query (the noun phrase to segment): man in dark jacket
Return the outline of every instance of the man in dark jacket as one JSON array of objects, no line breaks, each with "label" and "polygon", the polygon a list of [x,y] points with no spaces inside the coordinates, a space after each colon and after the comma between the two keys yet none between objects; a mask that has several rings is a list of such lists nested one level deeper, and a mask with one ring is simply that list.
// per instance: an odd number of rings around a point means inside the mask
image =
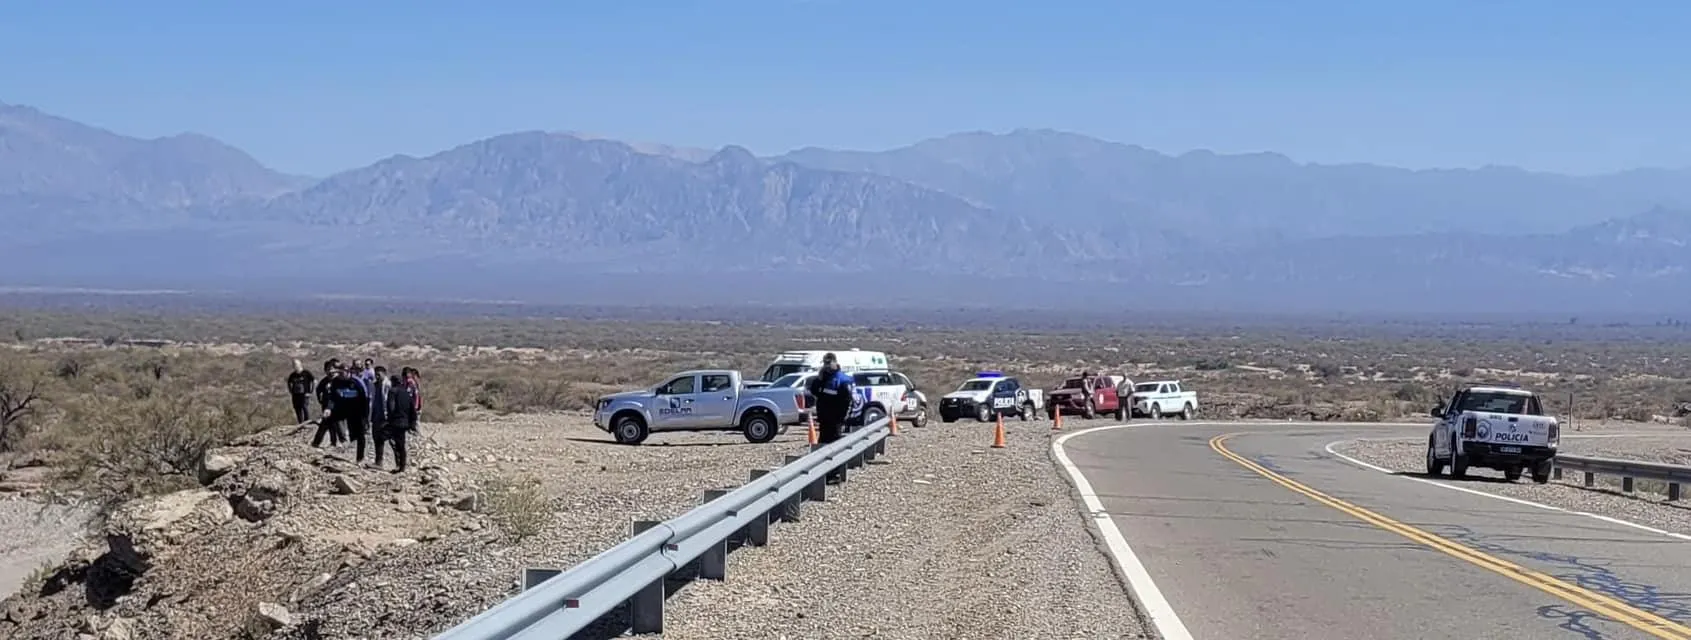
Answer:
[{"label": "man in dark jacket", "polygon": [[331,446],[339,446],[345,439],[343,428],[340,423],[329,418],[329,412],[331,405],[331,398],[329,392],[330,383],[334,380],[334,372],[340,368],[340,361],[334,357],[324,363],[323,376],[316,384],[316,395],[320,408],[319,433],[323,432],[324,425],[330,427],[328,432]]},{"label": "man in dark jacket", "polygon": [[374,459],[376,467],[381,468],[385,444],[391,444],[394,453],[395,473],[404,472],[407,460],[406,432],[411,429],[416,420],[416,408],[410,389],[399,376],[392,376],[389,380],[390,386],[385,399],[384,415],[385,422],[375,425],[373,433],[375,446]]},{"label": "man in dark jacket", "polygon": [[[842,436],[844,424],[851,411],[855,396],[852,377],[842,372],[834,353],[824,354],[822,368],[809,384],[807,390],[815,399],[815,411],[818,428],[818,447],[837,441]],[[828,477],[829,482],[837,482],[840,477],[836,474]]]},{"label": "man in dark jacket", "polygon": [[309,403],[309,398],[313,394],[316,380],[314,376],[297,359],[293,361],[294,371],[286,378],[286,383],[296,418],[296,424],[304,424],[310,420]]},{"label": "man in dark jacket", "polygon": [[363,382],[350,374],[344,368],[337,368],[328,388],[330,405],[312,443],[314,447],[320,445],[326,429],[333,429],[337,423],[344,424],[351,439],[355,440],[355,461],[363,462],[367,440],[365,434],[369,412],[369,394]]}]

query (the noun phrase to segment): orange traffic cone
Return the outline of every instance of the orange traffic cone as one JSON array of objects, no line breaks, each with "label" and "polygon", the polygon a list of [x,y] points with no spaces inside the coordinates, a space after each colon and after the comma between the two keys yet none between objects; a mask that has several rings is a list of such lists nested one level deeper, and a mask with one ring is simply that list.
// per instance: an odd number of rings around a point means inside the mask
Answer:
[{"label": "orange traffic cone", "polygon": [[1053,418],[1052,431],[1062,431],[1062,418],[1061,407],[1053,407]]},{"label": "orange traffic cone", "polygon": [[899,429],[897,415],[888,415],[889,423],[889,436],[894,436],[898,435]]},{"label": "orange traffic cone", "polygon": [[815,415],[809,416],[808,425],[808,443],[813,446],[819,443],[819,435],[814,416]]},{"label": "orange traffic cone", "polygon": [[1006,448],[1006,433],[1002,415],[999,415],[996,423],[992,448]]}]

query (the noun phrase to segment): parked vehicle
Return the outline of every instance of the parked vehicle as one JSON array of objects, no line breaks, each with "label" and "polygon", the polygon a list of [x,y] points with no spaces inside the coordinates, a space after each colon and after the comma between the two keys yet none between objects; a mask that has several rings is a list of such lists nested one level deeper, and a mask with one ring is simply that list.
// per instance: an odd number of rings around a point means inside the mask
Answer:
[{"label": "parked vehicle", "polygon": [[1039,389],[1024,387],[1017,378],[995,371],[985,371],[959,385],[956,390],[941,398],[940,412],[941,422],[950,423],[966,416],[972,416],[977,420],[983,422],[991,421],[1002,415],[1015,415],[1024,420],[1035,420],[1046,404],[1043,392]]},{"label": "parked vehicle", "polygon": [[594,416],[595,426],[612,434],[619,444],[640,444],[652,433],[678,431],[741,431],[748,441],[761,443],[771,440],[788,426],[805,422],[808,417],[804,392],[788,388],[746,388],[737,370],[696,370],[677,373],[665,381],[650,388],[607,395],[597,401]]},{"label": "parked vehicle", "polygon": [[889,362],[885,353],[877,351],[865,351],[855,348],[837,351],[819,350],[787,351],[776,356],[763,372],[757,382],[766,384],[750,383],[754,386],[768,386],[784,376],[792,374],[819,371],[825,354],[833,352],[842,371],[851,372],[862,370],[885,370],[889,368]]},{"label": "parked vehicle", "polygon": [[1541,484],[1549,482],[1560,439],[1559,420],[1545,415],[1539,397],[1531,391],[1512,386],[1496,385],[1474,385],[1459,389],[1447,404],[1442,403],[1430,412],[1438,420],[1429,436],[1426,458],[1428,475],[1437,476],[1448,466],[1451,477],[1462,478],[1472,466],[1502,471],[1509,482],[1517,481],[1525,471],[1530,471],[1533,482]]},{"label": "parked vehicle", "polygon": [[[1100,415],[1113,415],[1119,420],[1128,420],[1128,406],[1122,399],[1131,393],[1133,383],[1124,376],[1107,374],[1085,378],[1078,376],[1068,378],[1059,388],[1049,392],[1046,413],[1049,418],[1055,419],[1057,411],[1061,410],[1064,415],[1078,415],[1086,419],[1092,419]],[[1087,402],[1084,386],[1091,384],[1092,398]]]},{"label": "parked vehicle", "polygon": [[[918,427],[926,426],[929,407],[924,394],[914,388],[908,377],[897,371],[860,371],[853,374],[853,381],[857,391],[859,406],[854,407],[854,416],[859,418],[858,409],[876,408],[882,417],[889,410],[895,411],[899,420],[909,422]],[[770,384],[771,387],[799,389],[802,393],[816,374],[815,372],[787,374]],[[813,406],[814,398],[805,392],[806,406]],[[866,420],[857,420],[857,424],[866,424],[880,418],[876,417]]]},{"label": "parked vehicle", "polygon": [[1182,420],[1189,420],[1195,415],[1199,406],[1196,392],[1183,390],[1180,381],[1176,380],[1135,383],[1130,399],[1131,417],[1148,417],[1152,419],[1159,419],[1171,413],[1178,415]]}]

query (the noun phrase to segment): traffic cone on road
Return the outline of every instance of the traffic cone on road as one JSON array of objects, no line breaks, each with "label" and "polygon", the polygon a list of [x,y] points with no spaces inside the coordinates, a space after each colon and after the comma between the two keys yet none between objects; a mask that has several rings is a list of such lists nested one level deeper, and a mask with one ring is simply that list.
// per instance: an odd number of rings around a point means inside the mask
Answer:
[{"label": "traffic cone on road", "polygon": [[999,415],[996,423],[992,448],[1006,448],[1006,433],[1002,415]]}]

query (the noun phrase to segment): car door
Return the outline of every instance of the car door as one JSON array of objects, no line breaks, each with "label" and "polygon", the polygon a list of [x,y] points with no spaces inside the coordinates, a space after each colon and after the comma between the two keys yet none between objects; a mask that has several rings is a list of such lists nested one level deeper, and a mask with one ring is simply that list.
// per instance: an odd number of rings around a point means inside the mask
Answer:
[{"label": "car door", "polygon": [[699,390],[695,397],[694,410],[691,418],[694,422],[694,426],[728,426],[734,424],[735,414],[738,404],[738,395],[731,376],[727,374],[701,374]]},{"label": "car door", "polygon": [[651,430],[655,431],[691,428],[698,424],[694,417],[698,398],[698,374],[676,376],[658,388],[655,399],[654,421]]},{"label": "car door", "polygon": [[900,414],[907,414],[918,410],[919,404],[915,391],[915,387],[910,379],[902,373],[893,373],[894,380],[902,385],[905,390],[902,396],[898,410]]},{"label": "car door", "polygon": [[994,387],[990,400],[995,411],[1005,411],[1016,407],[1016,395],[1020,387],[1018,381],[1013,378],[1005,378],[999,380]]},{"label": "car door", "polygon": [[1443,414],[1438,420],[1434,436],[1436,456],[1451,456],[1455,446],[1455,417],[1463,397],[1462,391],[1457,391],[1445,407]]}]

